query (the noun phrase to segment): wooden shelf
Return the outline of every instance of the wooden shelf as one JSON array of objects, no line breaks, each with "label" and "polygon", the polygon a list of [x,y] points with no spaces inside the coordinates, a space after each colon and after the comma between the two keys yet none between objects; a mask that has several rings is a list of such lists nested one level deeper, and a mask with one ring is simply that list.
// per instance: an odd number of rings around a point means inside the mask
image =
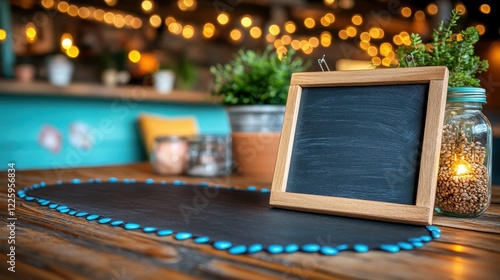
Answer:
[{"label": "wooden shelf", "polygon": [[18,94],[34,96],[54,96],[84,98],[123,99],[128,99],[136,101],[153,101],[179,103],[214,104],[220,104],[207,92],[185,91],[175,90],[167,94],[162,94],[156,91],[151,86],[131,85],[110,87],[99,84],[85,83],[71,83],[70,85],[62,87],[52,85],[47,82],[43,82],[37,81],[29,83],[25,83],[9,80],[0,80],[0,95],[13,94]]}]

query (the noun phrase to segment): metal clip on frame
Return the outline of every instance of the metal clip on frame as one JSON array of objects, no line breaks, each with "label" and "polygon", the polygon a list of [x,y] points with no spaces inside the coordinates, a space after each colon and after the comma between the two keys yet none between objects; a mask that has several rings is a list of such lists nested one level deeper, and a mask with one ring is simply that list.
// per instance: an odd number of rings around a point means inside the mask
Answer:
[{"label": "metal clip on frame", "polygon": [[[318,59],[318,63],[320,67],[323,72],[325,71],[325,69],[326,68],[327,71],[330,71],[330,69],[325,59],[325,55],[322,55],[324,56],[320,59]],[[324,68],[323,65],[326,67]]]},{"label": "metal clip on frame", "polygon": [[407,56],[406,54],[405,60],[407,67],[417,67],[417,65],[415,61],[414,56],[412,54],[408,54]]}]

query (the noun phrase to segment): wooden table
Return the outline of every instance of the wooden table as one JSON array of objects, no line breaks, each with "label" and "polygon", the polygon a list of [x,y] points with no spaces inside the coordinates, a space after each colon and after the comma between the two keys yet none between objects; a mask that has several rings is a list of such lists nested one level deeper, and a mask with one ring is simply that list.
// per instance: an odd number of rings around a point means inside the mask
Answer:
[{"label": "wooden table", "polygon": [[[117,228],[107,227],[53,211],[34,203],[28,203],[20,199],[16,199],[16,241],[15,248],[16,262],[15,273],[9,272],[6,267],[9,229],[4,224],[0,228],[1,254],[1,279],[214,279],[322,279],[345,278],[395,279],[499,279],[500,275],[500,187],[494,187],[493,203],[484,215],[475,219],[455,219],[439,216],[435,217],[434,224],[441,225],[442,237],[421,248],[394,254],[378,251],[371,251],[367,253],[343,252],[333,257],[304,253],[273,255],[263,252],[251,255],[231,255],[223,251],[214,250],[211,246],[194,244],[190,241],[177,241],[172,237],[161,237]],[[49,184],[59,180],[70,181],[73,177],[82,179],[115,177],[142,180],[149,178],[160,179],[173,179],[154,175],[147,163],[126,166],[35,171],[16,171],[17,189],[43,181]],[[260,187],[269,187],[271,183],[235,176],[228,178],[211,179],[182,177],[181,179],[195,183],[204,181],[236,186],[256,185]],[[1,206],[0,213],[5,224],[7,213],[7,173],[1,172],[0,177],[1,184],[0,193]]]}]

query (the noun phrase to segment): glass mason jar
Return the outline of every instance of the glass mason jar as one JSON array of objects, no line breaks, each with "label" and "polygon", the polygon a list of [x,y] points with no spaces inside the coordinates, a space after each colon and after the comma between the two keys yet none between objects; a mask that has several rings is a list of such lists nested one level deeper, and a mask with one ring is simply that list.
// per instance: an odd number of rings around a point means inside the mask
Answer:
[{"label": "glass mason jar", "polygon": [[230,136],[220,135],[198,135],[200,136],[195,136],[189,139],[188,144],[188,162],[186,170],[186,174],[192,176],[207,177],[211,177],[225,175],[229,175],[231,171],[231,165],[232,161],[231,152],[231,140]]},{"label": "glass mason jar", "polygon": [[489,206],[491,199],[491,173],[492,135],[491,124],[481,111],[482,105],[486,103],[485,89],[481,88],[467,87],[448,88],[447,103],[446,107],[441,148],[435,207],[437,212],[445,215],[459,217],[476,217],[482,214]]},{"label": "glass mason jar", "polygon": [[150,161],[155,172],[164,175],[177,175],[183,173],[187,162],[187,153],[188,147],[186,138],[178,136],[161,136],[156,138],[151,154]]}]

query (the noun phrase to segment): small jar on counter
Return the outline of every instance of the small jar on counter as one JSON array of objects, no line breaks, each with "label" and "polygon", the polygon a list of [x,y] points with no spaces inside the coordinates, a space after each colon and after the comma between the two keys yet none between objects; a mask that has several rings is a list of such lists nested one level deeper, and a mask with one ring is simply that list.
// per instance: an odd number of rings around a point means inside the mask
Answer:
[{"label": "small jar on counter", "polygon": [[187,154],[188,146],[186,137],[174,136],[161,136],[156,138],[150,158],[151,163],[154,170],[157,173],[165,175],[175,175],[182,174],[186,166],[187,160]]},{"label": "small jar on counter", "polygon": [[231,144],[231,140],[230,136],[220,135],[201,135],[190,138],[188,141],[188,162],[186,170],[186,174],[191,176],[208,177],[227,175],[231,174],[232,157]]}]

